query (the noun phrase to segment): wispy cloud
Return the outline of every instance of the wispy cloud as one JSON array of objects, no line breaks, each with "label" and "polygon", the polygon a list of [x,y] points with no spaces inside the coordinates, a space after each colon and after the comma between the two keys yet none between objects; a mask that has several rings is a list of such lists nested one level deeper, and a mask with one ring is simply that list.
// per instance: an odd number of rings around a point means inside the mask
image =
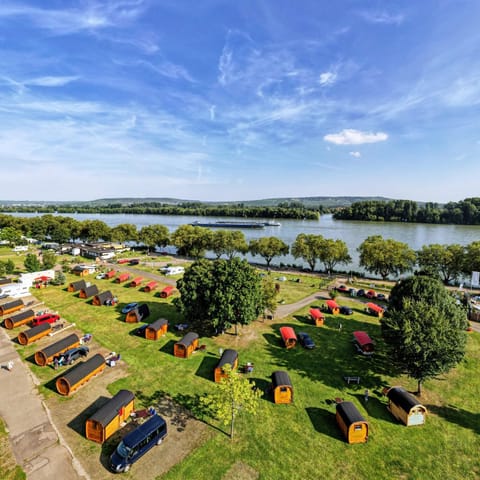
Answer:
[{"label": "wispy cloud", "polygon": [[66,85],[70,83],[79,79],[81,77],[75,76],[47,76],[43,77],[40,77],[27,80],[23,82],[25,85],[47,87],[58,87]]},{"label": "wispy cloud", "polygon": [[324,86],[328,86],[332,85],[336,82],[337,78],[337,73],[332,71],[328,71],[321,74],[320,73],[319,81],[320,85]]},{"label": "wispy cloud", "polygon": [[385,24],[400,25],[405,19],[405,15],[400,13],[398,14],[392,14],[385,11],[360,11],[360,16],[368,22],[375,24]]},{"label": "wispy cloud", "polygon": [[215,120],[216,111],[216,107],[217,106],[213,105],[211,107],[210,105],[209,112],[210,116],[210,120]]},{"label": "wispy cloud", "polygon": [[348,155],[350,155],[355,158],[359,158],[361,157],[361,153],[358,151],[352,151],[348,153],[350,154]]},{"label": "wispy cloud", "polygon": [[328,134],[323,137],[325,141],[339,145],[357,145],[371,143],[375,143],[385,141],[388,139],[388,134],[381,132],[372,133],[374,132],[364,132],[353,129],[345,129],[340,132],[333,134]]}]

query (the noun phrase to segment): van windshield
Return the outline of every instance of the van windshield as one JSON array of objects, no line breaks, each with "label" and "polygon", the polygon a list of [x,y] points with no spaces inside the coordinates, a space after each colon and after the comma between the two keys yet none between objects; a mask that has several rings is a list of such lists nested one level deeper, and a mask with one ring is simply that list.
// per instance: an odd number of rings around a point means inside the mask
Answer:
[{"label": "van windshield", "polygon": [[128,447],[121,441],[119,445],[117,447],[117,452],[120,456],[124,458],[128,458],[128,457],[132,451],[132,449]]}]

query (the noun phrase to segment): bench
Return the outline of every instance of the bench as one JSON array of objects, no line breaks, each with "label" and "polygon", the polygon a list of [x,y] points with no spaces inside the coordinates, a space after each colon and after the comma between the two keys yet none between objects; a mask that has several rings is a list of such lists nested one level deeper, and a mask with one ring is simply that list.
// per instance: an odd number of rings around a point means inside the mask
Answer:
[{"label": "bench", "polygon": [[345,376],[343,377],[347,384],[353,383],[360,384],[360,377],[358,376]]}]

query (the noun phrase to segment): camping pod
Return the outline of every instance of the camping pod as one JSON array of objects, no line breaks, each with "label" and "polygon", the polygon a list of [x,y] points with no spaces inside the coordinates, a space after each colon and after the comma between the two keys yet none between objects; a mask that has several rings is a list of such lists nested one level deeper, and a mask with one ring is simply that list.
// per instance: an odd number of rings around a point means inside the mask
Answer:
[{"label": "camping pod", "polygon": [[231,349],[224,350],[220,359],[214,371],[214,381],[217,383],[221,381],[222,379],[228,377],[224,370],[225,365],[228,364],[231,366],[231,370],[235,370],[238,366],[238,351]]},{"label": "camping pod", "polygon": [[150,312],[149,308],[147,304],[140,304],[140,305],[133,309],[128,312],[125,317],[125,322],[130,323],[135,323],[139,322],[143,320],[149,316]]},{"label": "camping pod", "polygon": [[122,273],[116,278],[115,282],[117,283],[121,283],[126,281],[130,278],[130,274],[128,273]]},{"label": "camping pod", "polygon": [[349,444],[360,443],[365,443],[368,439],[368,433],[369,427],[367,422],[352,402],[345,401],[336,404],[336,421]]},{"label": "camping pod", "polygon": [[427,411],[426,407],[420,404],[416,398],[402,387],[392,387],[387,391],[386,395],[388,399],[388,409],[392,414],[396,418],[407,426],[423,425],[426,419]]},{"label": "camping pod", "polygon": [[35,314],[34,310],[27,310],[10,317],[9,317],[4,320],[4,326],[8,329],[12,329],[17,327],[28,323],[35,318]]},{"label": "camping pod", "polygon": [[113,300],[113,296],[111,292],[109,291],[105,291],[94,296],[93,299],[92,304],[96,306],[102,306],[107,304],[111,304]]},{"label": "camping pod", "polygon": [[159,319],[146,327],[145,332],[145,338],[152,340],[158,340],[159,338],[167,333],[168,325],[168,320],[164,319]]},{"label": "camping pod", "polygon": [[106,279],[110,279],[114,277],[116,275],[116,271],[115,270],[111,270],[105,273],[105,277]]},{"label": "camping pod", "polygon": [[142,277],[135,277],[130,283],[130,287],[137,287],[142,283],[143,279]]},{"label": "camping pod", "polygon": [[360,331],[353,331],[353,340],[354,344],[357,349],[361,354],[369,356],[369,355],[373,355],[374,351],[374,343],[366,332]]},{"label": "camping pod", "polygon": [[37,326],[31,328],[22,332],[20,332],[17,338],[18,342],[22,345],[28,345],[42,338],[47,335],[51,332],[51,327],[50,323],[44,323]]},{"label": "camping pod", "polygon": [[110,436],[120,429],[123,423],[128,420],[134,409],[134,394],[127,390],[120,390],[117,394],[91,416],[86,422],[85,428],[86,434],[86,438],[101,444],[107,440]]},{"label": "camping pod", "polygon": [[283,341],[287,349],[295,347],[297,340],[297,338],[294,329],[291,327],[285,326],[280,328],[280,333]]},{"label": "camping pod", "polygon": [[276,371],[271,374],[272,382],[272,387],[273,399],[274,403],[279,404],[288,404],[293,402],[293,387],[291,381],[287,372],[283,371]]},{"label": "camping pod", "polygon": [[320,309],[316,308],[312,308],[309,310],[310,316],[316,326],[322,326],[324,323],[324,316]]},{"label": "camping pod", "polygon": [[36,364],[40,366],[45,366],[53,362],[55,356],[59,355],[70,349],[74,348],[80,345],[80,339],[76,334],[72,334],[36,352],[34,356]]},{"label": "camping pod", "polygon": [[83,289],[87,288],[87,284],[85,280],[78,280],[80,281],[73,282],[68,285],[67,290],[69,292],[76,292],[82,289]]},{"label": "camping pod", "polygon": [[160,293],[160,297],[162,298],[166,298],[172,295],[175,289],[173,286],[166,286]]},{"label": "camping pod", "polygon": [[12,301],[0,305],[0,316],[1,316],[15,312],[23,308],[24,306],[23,302],[20,298],[16,300]]},{"label": "camping pod", "polygon": [[179,341],[175,343],[174,348],[174,356],[181,358],[187,358],[198,348],[199,338],[198,334],[193,332],[189,332]]},{"label": "camping pod", "polygon": [[84,384],[90,380],[94,376],[104,371],[106,365],[104,357],[100,354],[96,354],[87,361],[81,363],[56,380],[56,388],[59,394],[67,396],[73,393]]},{"label": "camping pod", "polygon": [[375,303],[370,302],[366,304],[365,311],[369,314],[378,317],[378,318],[382,318],[384,313],[384,309]]},{"label": "camping pod", "polygon": [[98,294],[99,292],[98,287],[95,285],[91,285],[79,291],[79,298],[87,299]]},{"label": "camping pod", "polygon": [[327,312],[332,314],[335,315],[339,314],[340,310],[340,306],[333,300],[327,300],[326,303],[326,308]]},{"label": "camping pod", "polygon": [[152,281],[145,285],[143,291],[149,293],[153,291],[153,290],[157,288],[158,284],[158,282]]}]

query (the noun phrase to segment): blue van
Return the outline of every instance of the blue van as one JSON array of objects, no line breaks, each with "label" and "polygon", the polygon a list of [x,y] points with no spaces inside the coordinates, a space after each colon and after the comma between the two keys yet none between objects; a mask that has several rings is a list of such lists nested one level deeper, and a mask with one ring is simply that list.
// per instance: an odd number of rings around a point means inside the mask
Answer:
[{"label": "blue van", "polygon": [[124,437],[110,457],[110,466],[112,471],[116,473],[127,472],[131,466],[135,462],[155,445],[160,445],[167,434],[167,425],[165,421],[161,416],[154,414],[152,417]]}]

